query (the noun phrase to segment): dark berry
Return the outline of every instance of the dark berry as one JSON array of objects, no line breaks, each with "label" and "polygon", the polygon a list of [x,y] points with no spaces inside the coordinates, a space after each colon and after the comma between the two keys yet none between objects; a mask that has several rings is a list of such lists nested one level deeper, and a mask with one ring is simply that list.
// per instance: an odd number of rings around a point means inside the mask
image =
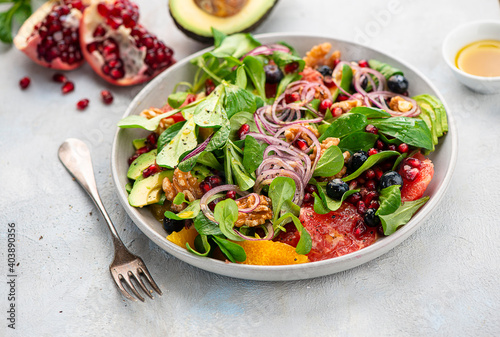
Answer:
[{"label": "dark berry", "polygon": [[247,134],[250,132],[250,128],[249,124],[243,124],[239,129],[237,133],[238,138],[241,139]]},{"label": "dark berry", "polygon": [[400,94],[404,94],[408,89],[408,84],[409,86],[407,79],[402,75],[392,75],[387,81],[387,83],[389,90],[395,93]]},{"label": "dark berry", "polygon": [[326,65],[323,65],[317,68],[318,73],[319,72],[324,76],[330,76],[332,75],[333,69]]},{"label": "dark berry", "polygon": [[151,146],[156,147],[157,143],[158,136],[157,134],[153,132],[154,133],[149,134],[146,139],[147,139],[147,141]]},{"label": "dark berry", "polygon": [[167,234],[171,234],[173,232],[178,232],[182,230],[184,228],[185,220],[176,220],[165,217],[163,220],[163,227]]},{"label": "dark berry", "polygon": [[385,148],[385,144],[380,140],[377,140],[375,146],[376,144],[376,148],[379,150],[383,150]]},{"label": "dark berry", "polygon": [[29,86],[31,81],[29,77],[25,77],[20,80],[19,84],[21,88],[22,89],[24,90],[25,89]]},{"label": "dark berry", "polygon": [[378,216],[376,214],[375,216],[376,210],[372,208],[369,208],[365,213],[364,218],[365,224],[369,227],[378,227],[380,224],[380,220]]},{"label": "dark berry", "polygon": [[264,66],[264,68],[266,79],[266,83],[273,84],[279,83],[282,79],[284,75],[280,68],[275,64],[268,64]]},{"label": "dark berry", "polygon": [[343,180],[336,178],[338,179],[333,179],[329,181],[326,188],[326,192],[329,197],[336,200],[341,200],[343,194],[349,190],[349,185],[345,182]]},{"label": "dark berry", "polygon": [[380,180],[379,187],[381,190],[385,188],[389,187],[393,185],[398,185],[403,186],[403,180],[402,178],[397,172],[393,171],[387,171],[381,176]]},{"label": "dark berry", "polygon": [[350,158],[347,165],[350,171],[350,172],[354,172],[362,166],[364,162],[368,159],[368,155],[367,152],[363,151],[359,151],[355,153],[354,153]]}]

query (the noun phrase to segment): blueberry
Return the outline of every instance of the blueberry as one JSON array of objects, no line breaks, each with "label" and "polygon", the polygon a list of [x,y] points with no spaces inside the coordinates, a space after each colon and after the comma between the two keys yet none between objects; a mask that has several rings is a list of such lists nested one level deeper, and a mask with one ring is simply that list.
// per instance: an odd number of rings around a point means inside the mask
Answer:
[{"label": "blueberry", "polygon": [[271,84],[275,84],[280,82],[283,77],[283,73],[280,69],[276,64],[268,64],[264,66],[264,69],[266,77],[266,83]]},{"label": "blueberry", "polygon": [[329,197],[336,200],[341,200],[343,194],[349,190],[349,187],[347,183],[340,179],[333,179],[328,182],[326,189],[326,192]]},{"label": "blueberry", "polygon": [[377,211],[373,208],[369,208],[366,212],[364,216],[364,220],[366,225],[369,227],[378,227],[380,224],[380,218],[375,214],[376,212]]},{"label": "blueberry", "polygon": [[399,94],[403,94],[408,91],[408,87],[409,85],[407,79],[402,75],[394,75],[389,78],[387,82],[389,90],[395,93]]},{"label": "blueberry", "polygon": [[368,155],[367,152],[363,151],[358,151],[352,155],[348,162],[348,167],[350,171],[350,172],[354,172],[362,166],[364,162],[368,159]]},{"label": "blueberry", "polygon": [[333,72],[333,69],[326,65],[322,65],[317,68],[317,71],[321,73],[324,76],[331,76]]},{"label": "blueberry", "polygon": [[393,185],[398,185],[403,186],[403,180],[401,176],[395,171],[387,171],[381,176],[379,186],[380,189],[383,189]]},{"label": "blueberry", "polygon": [[171,234],[173,232],[179,232],[184,227],[185,223],[185,221],[183,220],[176,220],[165,217],[163,220],[163,226],[167,234]]}]

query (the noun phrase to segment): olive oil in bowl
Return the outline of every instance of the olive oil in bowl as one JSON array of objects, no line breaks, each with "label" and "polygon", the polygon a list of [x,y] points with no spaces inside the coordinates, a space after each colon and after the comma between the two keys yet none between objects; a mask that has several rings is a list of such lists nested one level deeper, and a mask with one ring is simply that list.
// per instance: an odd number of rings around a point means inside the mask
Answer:
[{"label": "olive oil in bowl", "polygon": [[469,74],[477,76],[488,77],[500,77],[500,41],[496,40],[480,40],[467,45],[458,52],[455,59],[455,64],[457,68]]}]

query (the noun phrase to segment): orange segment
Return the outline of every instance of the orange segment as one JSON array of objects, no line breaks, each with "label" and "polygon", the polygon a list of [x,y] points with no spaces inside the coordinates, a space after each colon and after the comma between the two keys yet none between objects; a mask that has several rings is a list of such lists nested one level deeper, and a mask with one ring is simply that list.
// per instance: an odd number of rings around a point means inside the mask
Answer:
[{"label": "orange segment", "polygon": [[309,262],[308,256],[297,254],[294,247],[280,242],[266,241],[244,241],[242,242],[235,242],[243,247],[246,253],[247,259],[241,263],[252,265],[282,265],[297,264]]},{"label": "orange segment", "polygon": [[194,228],[188,228],[190,229],[183,228],[181,231],[177,232],[173,232],[169,235],[167,236],[167,240],[168,240],[177,245],[183,248],[186,248],[186,243],[189,243],[190,247],[194,248],[194,240],[198,233]]}]

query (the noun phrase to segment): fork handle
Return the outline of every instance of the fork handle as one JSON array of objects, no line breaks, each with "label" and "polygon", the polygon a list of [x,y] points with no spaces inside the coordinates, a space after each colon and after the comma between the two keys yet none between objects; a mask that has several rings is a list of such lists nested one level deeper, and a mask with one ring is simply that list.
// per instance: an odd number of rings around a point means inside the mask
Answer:
[{"label": "fork handle", "polygon": [[124,246],[110,218],[105,209],[97,189],[91,158],[90,152],[86,144],[81,140],[73,138],[69,138],[59,147],[58,156],[64,166],[89,195],[97,207],[104,218],[112,235],[113,243],[115,246]]}]

